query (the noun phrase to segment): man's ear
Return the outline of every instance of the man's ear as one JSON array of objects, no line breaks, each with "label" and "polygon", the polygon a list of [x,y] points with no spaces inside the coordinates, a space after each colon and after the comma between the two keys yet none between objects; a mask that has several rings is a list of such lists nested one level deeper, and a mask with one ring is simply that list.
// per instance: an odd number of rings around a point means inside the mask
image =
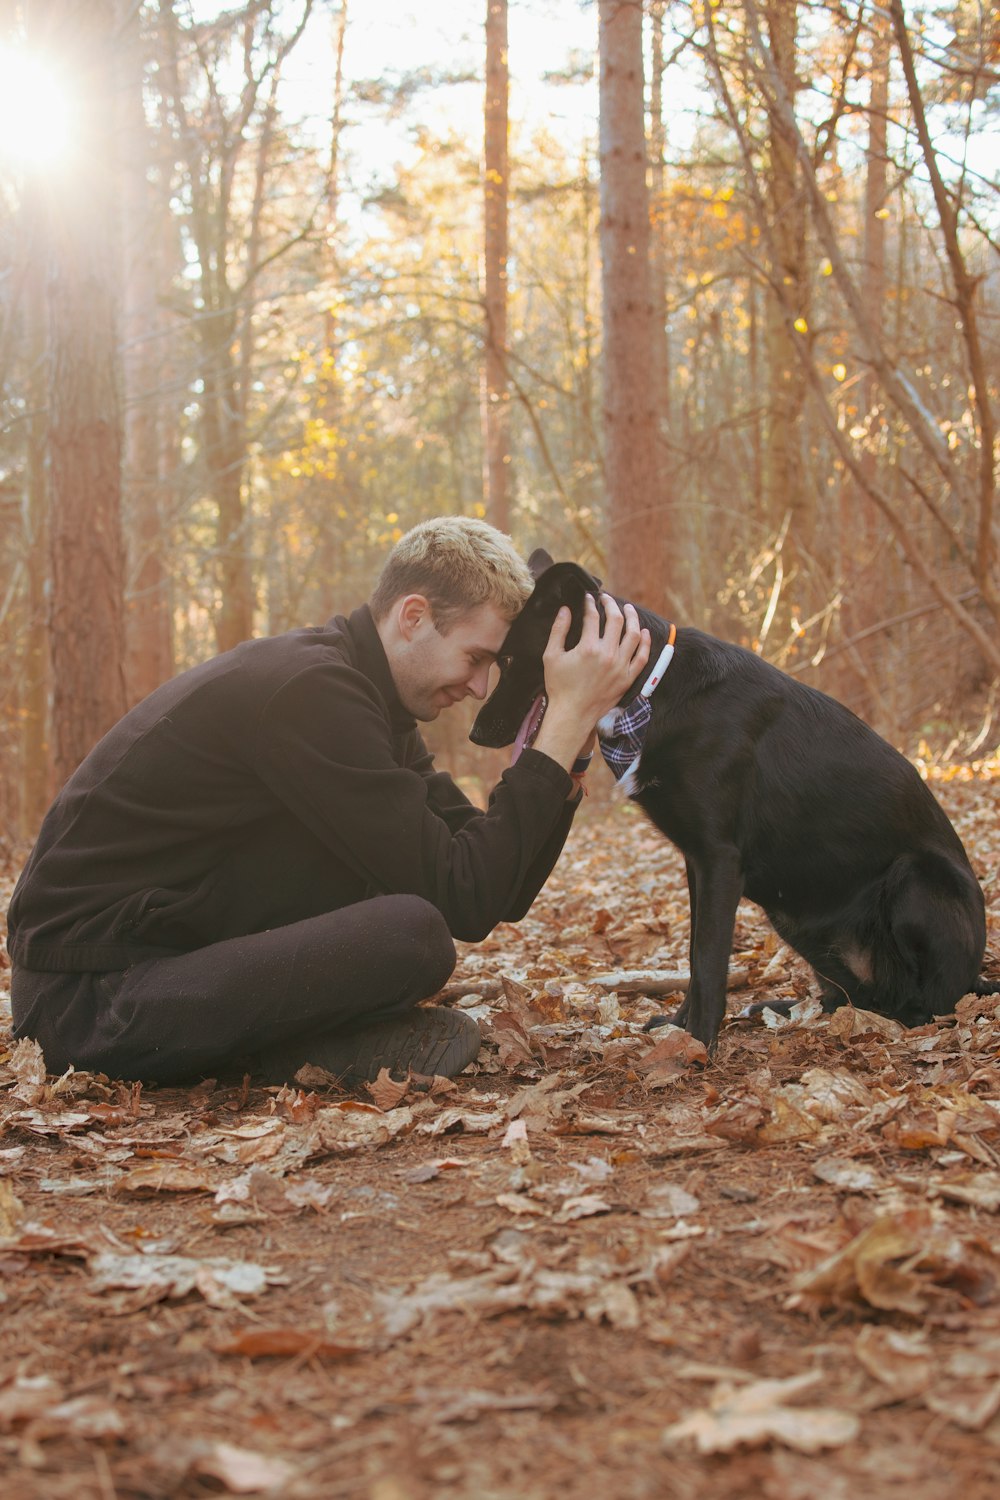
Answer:
[{"label": "man's ear", "polygon": [[425,596],[418,594],[410,594],[401,599],[397,607],[397,622],[401,636],[407,641],[411,640],[420,628],[425,620],[432,622],[430,603]]}]

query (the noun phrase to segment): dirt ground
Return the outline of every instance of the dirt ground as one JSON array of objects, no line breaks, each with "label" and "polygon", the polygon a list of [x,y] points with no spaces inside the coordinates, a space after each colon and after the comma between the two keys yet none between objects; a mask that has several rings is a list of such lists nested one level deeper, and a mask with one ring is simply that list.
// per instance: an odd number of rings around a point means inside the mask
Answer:
[{"label": "dirt ground", "polygon": [[[672,1002],[635,991],[620,970],[686,970],[687,913],[681,860],[629,807],[588,806],[560,866],[529,918],[464,951],[450,998],[479,1018],[485,1039],[479,1063],[451,1085],[418,1081],[350,1098],[319,1077],[287,1091],[222,1086],[155,1091],[85,1074],[47,1079],[34,1045],[0,1037],[0,1487],[5,1500],[77,1500],[229,1494],[381,1500],[548,1500],[559,1497],[827,1500],[993,1500],[1000,1485],[1000,998],[963,1002],[957,1021],[910,1032],[859,1011],[817,1016],[806,973],[751,907],[740,908],[729,1021],[711,1067],[679,1031],[642,1034],[641,1021]],[[996,762],[930,773],[987,889],[992,974],[1000,976],[1000,769]],[[792,1019],[737,1017],[751,1000],[801,998]]]}]

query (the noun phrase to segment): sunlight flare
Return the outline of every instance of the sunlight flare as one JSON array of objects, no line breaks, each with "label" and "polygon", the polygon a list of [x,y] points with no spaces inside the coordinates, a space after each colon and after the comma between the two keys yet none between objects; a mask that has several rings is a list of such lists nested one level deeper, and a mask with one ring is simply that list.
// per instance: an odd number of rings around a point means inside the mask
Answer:
[{"label": "sunlight flare", "polygon": [[17,46],[0,45],[0,159],[25,167],[45,167],[55,164],[66,154],[71,141],[74,117],[71,91],[62,75],[48,63]]}]

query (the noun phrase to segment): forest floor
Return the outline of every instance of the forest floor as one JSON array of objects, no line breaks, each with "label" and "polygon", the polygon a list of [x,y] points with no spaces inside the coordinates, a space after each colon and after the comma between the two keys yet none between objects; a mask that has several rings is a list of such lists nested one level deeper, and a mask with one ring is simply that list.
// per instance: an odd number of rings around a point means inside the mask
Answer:
[{"label": "forest floor", "polygon": [[[687,907],[681,860],[628,806],[585,808],[558,869],[527,920],[462,953],[456,1000],[480,1019],[485,1039],[479,1063],[450,1085],[379,1086],[353,1099],[315,1078],[300,1089],[141,1089],[86,1073],[46,1079],[33,1044],[0,1039],[0,1488],[6,1500],[98,1500],[226,1494],[383,1500],[812,1499],[986,1500],[1000,1494],[1000,1000],[963,1001],[957,1021],[909,1031],[863,1012],[738,1019],[748,1001],[809,995],[808,975],[753,908],[741,906],[733,966],[742,973],[714,1064],[704,1068],[683,1033],[642,1034],[641,1023],[665,1003],[602,986],[596,975],[623,968],[686,969]],[[1000,974],[1000,764],[931,769],[933,787],[957,825],[987,891],[993,975]]]}]

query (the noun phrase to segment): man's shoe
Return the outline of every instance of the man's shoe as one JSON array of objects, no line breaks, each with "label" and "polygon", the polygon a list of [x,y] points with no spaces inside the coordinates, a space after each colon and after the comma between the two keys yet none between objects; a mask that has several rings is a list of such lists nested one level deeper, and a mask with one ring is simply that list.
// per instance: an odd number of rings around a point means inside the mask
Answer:
[{"label": "man's shoe", "polygon": [[419,1007],[404,1014],[349,1031],[331,1032],[269,1049],[262,1068],[267,1084],[290,1083],[298,1069],[307,1063],[325,1069],[348,1087],[375,1080],[383,1068],[401,1079],[409,1072],[450,1077],[461,1072],[479,1053],[481,1038],[479,1027],[471,1017],[445,1007]]}]

